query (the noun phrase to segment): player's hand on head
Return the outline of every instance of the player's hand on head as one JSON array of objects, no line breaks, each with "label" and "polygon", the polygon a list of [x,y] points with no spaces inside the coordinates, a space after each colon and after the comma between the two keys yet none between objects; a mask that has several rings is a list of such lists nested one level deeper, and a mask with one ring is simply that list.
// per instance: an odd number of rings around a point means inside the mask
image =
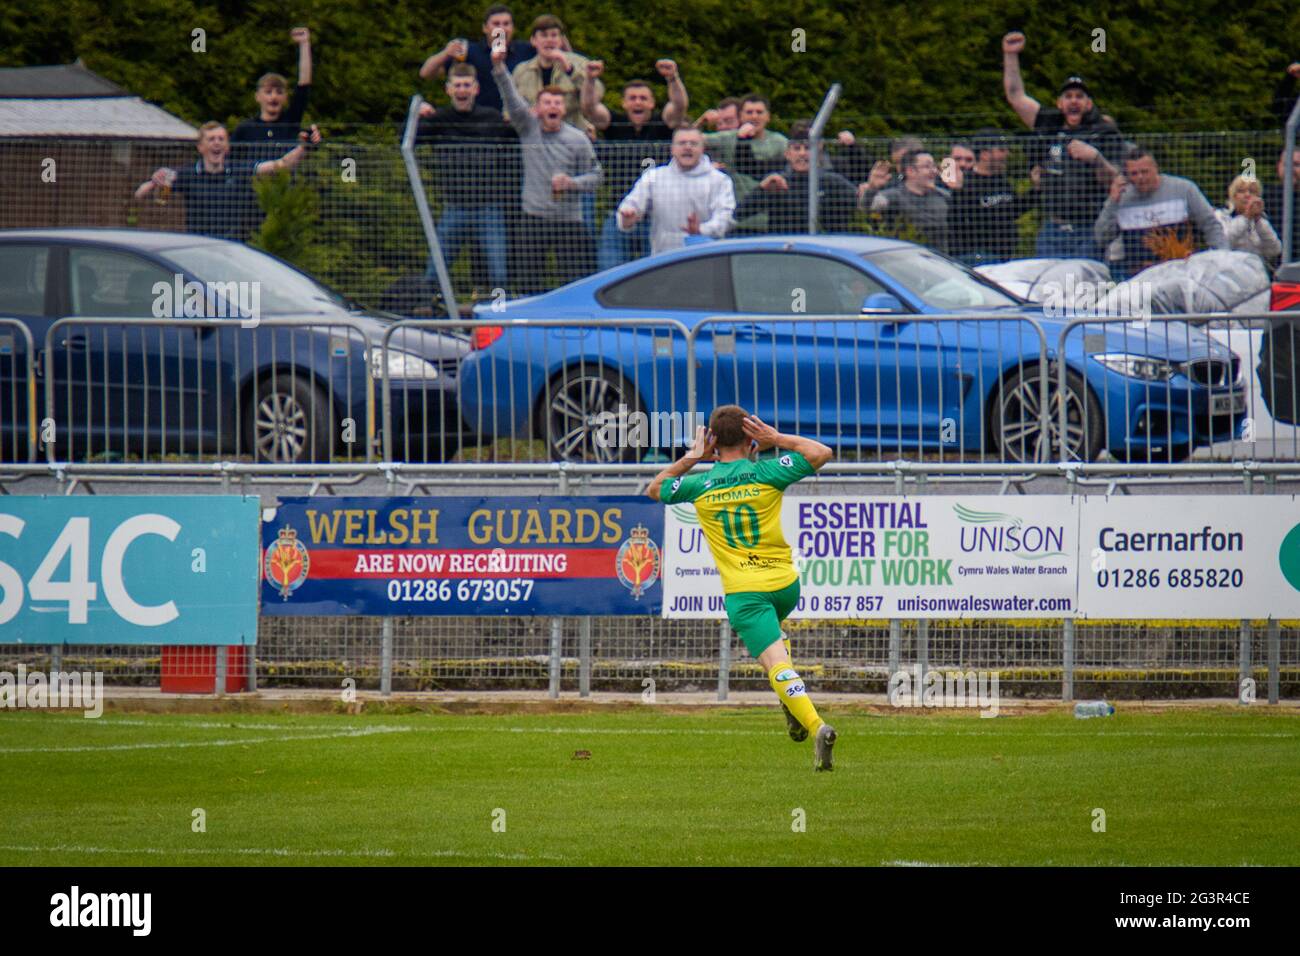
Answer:
[{"label": "player's hand on head", "polygon": [[757,443],[757,450],[761,451],[774,447],[777,442],[777,431],[771,426],[766,424],[756,415],[747,415],[743,422],[743,431],[746,436]]},{"label": "player's hand on head", "polygon": [[704,426],[698,426],[694,442],[686,457],[702,460],[709,458],[712,454],[717,441],[711,430]]}]

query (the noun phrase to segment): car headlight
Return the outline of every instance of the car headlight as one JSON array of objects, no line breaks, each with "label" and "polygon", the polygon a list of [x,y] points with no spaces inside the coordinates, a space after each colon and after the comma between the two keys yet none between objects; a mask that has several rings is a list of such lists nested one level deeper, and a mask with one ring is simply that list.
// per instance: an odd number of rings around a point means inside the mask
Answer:
[{"label": "car headlight", "polygon": [[1124,376],[1145,381],[1167,381],[1174,375],[1174,366],[1169,362],[1145,356],[1122,353],[1092,355],[1093,358],[1105,367]]},{"label": "car headlight", "polygon": [[[387,374],[390,379],[418,379],[433,380],[439,378],[439,369],[433,364],[416,355],[390,349],[387,354]],[[371,367],[372,375],[376,380],[381,379],[385,371],[384,349],[375,347],[370,350]]]}]

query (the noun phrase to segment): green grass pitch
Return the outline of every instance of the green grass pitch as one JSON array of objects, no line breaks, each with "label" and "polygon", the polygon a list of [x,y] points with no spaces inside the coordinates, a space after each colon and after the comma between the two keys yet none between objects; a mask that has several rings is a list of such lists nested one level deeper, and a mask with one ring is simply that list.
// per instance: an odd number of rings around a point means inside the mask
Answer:
[{"label": "green grass pitch", "polygon": [[[1066,711],[991,719],[952,715],[836,713],[833,703],[825,710],[840,732],[833,774],[811,772],[811,743],[793,744],[776,709],[706,709],[683,714],[654,707],[574,713],[483,715],[426,714],[348,715],[217,714],[204,716],[108,713],[97,721],[62,713],[0,712],[0,865],[616,864],[827,865],[973,864],[1300,865],[1300,714],[1255,707],[1118,713],[1114,718],[1077,721]],[[202,810],[207,832],[194,832],[195,810]],[[1097,808],[1105,812],[1105,832],[1094,831]]]}]

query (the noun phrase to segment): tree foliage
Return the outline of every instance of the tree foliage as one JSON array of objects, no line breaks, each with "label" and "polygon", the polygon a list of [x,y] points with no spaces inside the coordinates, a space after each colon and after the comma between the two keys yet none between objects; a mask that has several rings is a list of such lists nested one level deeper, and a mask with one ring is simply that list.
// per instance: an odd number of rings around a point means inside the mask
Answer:
[{"label": "tree foliage", "polygon": [[[632,6],[609,0],[564,0],[556,5],[516,5],[517,36],[524,38],[533,15],[550,11],[565,19],[574,48],[607,61],[610,105],[617,105],[620,82],[636,77],[652,78],[663,97],[652,63],[663,55],[679,60],[696,113],[722,96],[758,90],[772,98],[778,127],[814,112],[830,84],[840,82],[845,90],[834,124],[868,133],[939,132],[1017,123],[1002,97],[1000,38],[1009,29],[1023,29],[1029,40],[1023,63],[1027,90],[1042,102],[1051,102],[1063,77],[1080,72],[1094,88],[1099,104],[1128,129],[1263,129],[1277,126],[1269,113],[1270,92],[1295,54],[1292,40],[1300,34],[1300,4],[1269,0],[1228,9],[1209,0],[1133,0],[1079,4],[1000,0],[978,5],[961,0],[838,4],[819,0],[651,0]],[[440,100],[442,90],[417,78],[420,62],[454,36],[481,37],[481,5],[393,1],[378,7],[368,0],[113,0],[29,0],[0,11],[0,66],[66,63],[80,56],[89,68],[196,124],[214,117],[229,122],[254,111],[253,83],[270,69],[293,77],[297,56],[287,31],[298,23],[312,27],[317,74],[309,114],[327,125],[360,124],[401,124],[412,91]],[[206,52],[193,52],[195,30],[204,30]],[[1097,30],[1104,30],[1104,50],[1097,50]]]}]

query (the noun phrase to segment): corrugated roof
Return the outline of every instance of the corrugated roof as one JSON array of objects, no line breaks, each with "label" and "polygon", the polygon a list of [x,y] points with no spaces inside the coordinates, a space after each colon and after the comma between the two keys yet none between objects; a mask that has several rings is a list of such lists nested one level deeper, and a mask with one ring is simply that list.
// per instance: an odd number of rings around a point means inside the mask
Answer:
[{"label": "corrugated roof", "polygon": [[11,68],[0,68],[0,98],[40,99],[47,98],[117,97],[129,96],[128,92],[110,81],[85,68],[79,60],[73,64]]},{"label": "corrugated roof", "polygon": [[0,137],[99,137],[150,139],[197,140],[197,128],[138,97],[119,95],[114,97],[60,99],[42,98],[0,98]]}]

